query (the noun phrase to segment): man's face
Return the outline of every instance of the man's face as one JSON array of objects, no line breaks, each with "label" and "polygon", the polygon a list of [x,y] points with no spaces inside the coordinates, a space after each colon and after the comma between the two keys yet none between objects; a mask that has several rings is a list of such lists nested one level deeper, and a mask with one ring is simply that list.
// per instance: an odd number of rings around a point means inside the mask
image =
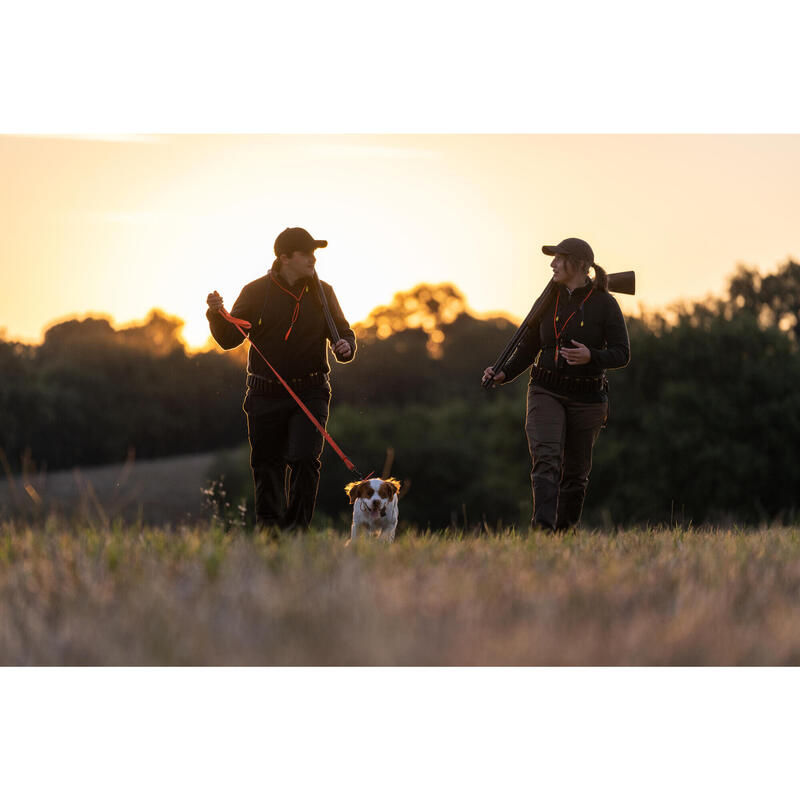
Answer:
[{"label": "man's face", "polygon": [[290,257],[284,255],[281,257],[282,267],[288,267],[291,273],[300,278],[309,278],[313,273],[316,261],[315,253],[312,249],[311,251],[294,251]]}]

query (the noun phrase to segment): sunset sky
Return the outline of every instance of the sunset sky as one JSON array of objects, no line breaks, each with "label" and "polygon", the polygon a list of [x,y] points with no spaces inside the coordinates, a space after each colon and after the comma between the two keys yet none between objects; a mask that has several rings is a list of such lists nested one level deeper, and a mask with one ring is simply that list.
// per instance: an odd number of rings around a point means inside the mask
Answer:
[{"label": "sunset sky", "polygon": [[721,292],[738,262],[770,272],[789,258],[800,259],[800,135],[332,135],[281,135],[55,136],[0,136],[0,248],[5,286],[0,296],[0,328],[6,338],[37,342],[50,324],[66,317],[105,313],[119,326],[142,319],[156,306],[185,320],[184,337],[191,347],[203,347],[208,339],[204,297],[218,289],[229,309],[242,286],[265,272],[271,263],[274,237],[286,226],[303,226],[330,245],[318,253],[318,274],[333,284],[348,318],[355,323],[398,291],[422,282],[452,282],[464,292],[472,309],[523,317],[551,274],[540,245],[576,235],[591,242],[598,263],[610,271],[637,270],[637,297],[618,296],[627,313]]}]

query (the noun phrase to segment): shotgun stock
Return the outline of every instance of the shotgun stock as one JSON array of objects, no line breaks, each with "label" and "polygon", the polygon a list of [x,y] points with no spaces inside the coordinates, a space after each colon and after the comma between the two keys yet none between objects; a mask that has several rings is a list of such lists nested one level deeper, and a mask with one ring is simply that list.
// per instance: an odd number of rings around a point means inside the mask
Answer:
[{"label": "shotgun stock", "polygon": [[623,293],[631,295],[635,295],[635,271],[626,271],[624,272],[614,273],[608,274],[608,285],[609,291],[616,293]]}]

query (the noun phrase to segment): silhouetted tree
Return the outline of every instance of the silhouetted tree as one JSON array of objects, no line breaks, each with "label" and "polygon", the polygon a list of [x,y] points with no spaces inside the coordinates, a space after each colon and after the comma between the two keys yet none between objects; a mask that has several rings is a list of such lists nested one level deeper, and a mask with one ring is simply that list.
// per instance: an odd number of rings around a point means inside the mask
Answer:
[{"label": "silhouetted tree", "polygon": [[360,340],[385,339],[395,334],[411,329],[419,329],[427,335],[427,349],[432,358],[438,358],[442,356],[441,344],[445,336],[443,326],[453,322],[456,318],[467,310],[466,300],[462,293],[452,284],[419,284],[410,290],[396,293],[389,305],[375,308],[363,323],[354,328]]},{"label": "silhouetted tree", "polygon": [[757,270],[740,265],[735,274],[729,281],[728,300],[729,315],[739,312],[747,312],[756,316],[763,326],[774,326],[792,333],[796,341],[800,341],[800,265],[790,260],[776,272],[762,277]]}]

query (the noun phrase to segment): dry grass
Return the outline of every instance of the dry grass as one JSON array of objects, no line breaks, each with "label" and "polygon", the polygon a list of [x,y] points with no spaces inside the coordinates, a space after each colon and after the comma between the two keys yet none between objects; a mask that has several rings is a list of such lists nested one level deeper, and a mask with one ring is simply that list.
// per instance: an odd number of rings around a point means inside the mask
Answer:
[{"label": "dry grass", "polygon": [[0,447],[0,464],[5,467],[0,473],[5,479],[0,479],[0,516],[41,516],[48,513],[104,520],[120,516],[130,522],[140,520],[148,524],[177,523],[188,518],[202,518],[203,505],[202,492],[210,467],[220,454],[212,453],[179,456],[150,460],[137,460],[131,455],[127,461],[110,465],[78,468],[49,473],[26,470],[20,475],[12,477]]},{"label": "dry grass", "polygon": [[434,535],[409,532],[390,546],[367,542],[348,548],[342,532],[323,531],[275,542],[206,525],[171,529],[64,522],[53,516],[43,523],[0,523],[0,661],[5,664],[190,665],[683,665],[800,664],[800,529],[724,530],[640,530],[611,535],[585,532],[564,537],[523,537],[511,531],[480,535],[449,531]]}]

